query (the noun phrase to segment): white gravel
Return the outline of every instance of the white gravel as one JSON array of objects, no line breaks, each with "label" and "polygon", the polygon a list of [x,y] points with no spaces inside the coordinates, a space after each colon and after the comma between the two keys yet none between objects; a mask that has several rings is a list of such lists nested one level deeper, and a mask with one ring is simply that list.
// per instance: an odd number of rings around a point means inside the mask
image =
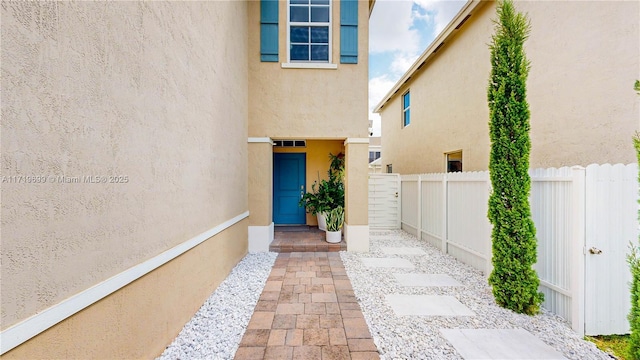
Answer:
[{"label": "white gravel", "polygon": [[219,286],[189,322],[183,328],[176,339],[169,345],[158,359],[233,359],[251,316],[277,256],[276,253],[247,254],[234,268],[229,275]]},{"label": "white gravel", "polygon": [[[542,314],[535,316],[520,315],[497,306],[486,279],[480,272],[407,233],[402,231],[372,231],[370,238],[370,253],[353,253],[341,252],[341,257],[382,359],[463,359],[441,335],[439,329],[506,329],[523,328],[570,359],[612,359],[607,354],[597,349],[595,345],[580,338],[562,318],[543,310]],[[396,316],[393,311],[385,302],[384,297],[388,294],[404,294],[447,295],[453,296],[477,314],[473,317],[413,316]],[[417,273],[448,274],[461,283],[463,287],[401,287],[394,278],[393,273]],[[413,270],[388,268],[366,268],[360,259],[368,257],[399,257],[410,261],[417,267]],[[380,248],[385,247],[418,247],[424,250],[428,255],[391,255],[383,254]]]}]

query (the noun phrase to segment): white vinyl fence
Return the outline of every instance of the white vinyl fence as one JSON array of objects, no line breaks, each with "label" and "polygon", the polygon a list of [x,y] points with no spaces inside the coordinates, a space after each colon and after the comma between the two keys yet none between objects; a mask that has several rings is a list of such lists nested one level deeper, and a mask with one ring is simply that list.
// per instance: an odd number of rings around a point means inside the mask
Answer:
[{"label": "white vinyl fence", "polygon": [[372,229],[398,229],[400,226],[399,192],[400,182],[398,175],[392,174],[369,174],[369,185],[368,208],[369,224]]},{"label": "white vinyl fence", "polygon": [[[586,167],[539,169],[530,171],[532,181],[530,198],[532,214],[536,226],[538,246],[538,261],[535,267],[541,280],[540,290],[546,295],[543,307],[569,320],[578,333],[590,335],[620,334],[629,332],[626,316],[629,310],[630,297],[628,284],[631,278],[626,262],[629,241],[636,243],[638,238],[637,203],[638,196],[637,165],[593,165]],[[487,218],[488,200],[491,189],[489,172],[479,172],[413,175],[396,175],[400,180],[400,228],[415,235],[460,260],[480,270],[487,276],[491,273],[491,226]],[[370,225],[375,228],[374,219],[370,217]]]}]

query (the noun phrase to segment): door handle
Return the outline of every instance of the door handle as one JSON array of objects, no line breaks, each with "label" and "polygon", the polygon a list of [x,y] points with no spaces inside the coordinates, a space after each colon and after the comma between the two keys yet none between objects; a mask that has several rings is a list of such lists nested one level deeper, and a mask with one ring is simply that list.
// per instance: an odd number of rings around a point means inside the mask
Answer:
[{"label": "door handle", "polygon": [[595,247],[591,247],[589,250],[590,254],[601,254],[602,252],[603,251]]}]

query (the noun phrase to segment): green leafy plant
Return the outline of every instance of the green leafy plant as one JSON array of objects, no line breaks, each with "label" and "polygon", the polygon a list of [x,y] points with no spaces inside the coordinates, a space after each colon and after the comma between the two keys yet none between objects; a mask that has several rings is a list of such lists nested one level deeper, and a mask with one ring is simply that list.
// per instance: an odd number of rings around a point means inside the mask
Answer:
[{"label": "green leafy plant", "polygon": [[327,231],[340,231],[343,225],[344,221],[344,211],[342,206],[339,206],[327,212],[326,217]]},{"label": "green leafy plant", "polygon": [[311,187],[311,191],[304,194],[299,203],[299,206],[303,206],[309,212],[313,215],[320,213],[326,212],[339,206],[344,207],[344,196],[345,196],[343,179],[344,177],[344,156],[342,153],[335,155],[329,153],[330,165],[328,172],[328,179],[318,180],[313,183]]},{"label": "green leafy plant", "polygon": [[504,0],[497,4],[497,20],[494,20],[495,30],[490,47],[492,68],[488,88],[488,102],[490,113],[489,123],[491,146],[489,169],[493,189],[488,202],[488,217],[492,224],[493,271],[489,279],[496,302],[501,306],[519,313],[536,314],[543,299],[543,294],[538,292],[539,278],[532,266],[536,262],[537,250],[535,231],[528,198],[530,190],[529,163],[529,154],[531,145],[529,136],[530,122],[529,106],[526,100],[526,82],[530,66],[524,51],[524,44],[530,32],[530,24],[527,16],[516,11],[511,0]]},{"label": "green leafy plant", "polygon": [[629,335],[606,335],[602,336],[585,336],[585,340],[593,342],[599,349],[611,355],[615,356],[616,359],[621,360],[630,360],[631,358],[628,351],[629,347]]}]

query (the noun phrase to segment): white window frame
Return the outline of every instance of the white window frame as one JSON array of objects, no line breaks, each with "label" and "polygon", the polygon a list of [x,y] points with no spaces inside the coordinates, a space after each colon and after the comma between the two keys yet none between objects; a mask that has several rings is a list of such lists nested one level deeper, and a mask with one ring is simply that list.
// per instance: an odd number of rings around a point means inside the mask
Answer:
[{"label": "white window frame", "polygon": [[405,108],[404,99],[406,95],[410,94],[410,89],[408,90],[402,94],[401,99],[401,108],[402,112],[401,121],[402,128],[404,128],[411,125],[411,119],[409,120],[409,124],[405,124],[405,114],[407,110],[410,110],[411,104],[410,106],[411,100],[410,100],[409,104],[410,105]]},{"label": "white window frame", "polygon": [[[287,0],[287,25],[286,29],[287,41],[287,63],[282,63],[281,68],[305,68],[328,69],[337,69],[337,64],[332,63],[332,55],[333,31],[332,27],[333,23],[333,0],[329,0],[329,23],[316,23],[308,22],[290,22],[291,1]],[[290,26],[328,26],[328,61],[291,61],[291,53]],[[314,4],[309,4],[309,7],[318,6]]]}]

